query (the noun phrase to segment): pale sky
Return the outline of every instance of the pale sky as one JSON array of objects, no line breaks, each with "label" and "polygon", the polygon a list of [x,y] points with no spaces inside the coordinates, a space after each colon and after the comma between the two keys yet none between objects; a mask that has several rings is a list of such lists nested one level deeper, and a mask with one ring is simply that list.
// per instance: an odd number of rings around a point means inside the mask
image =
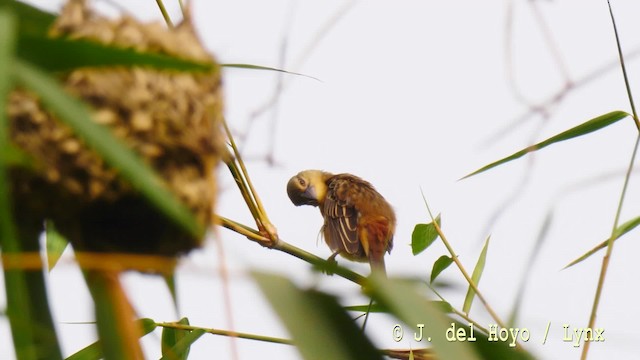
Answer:
[{"label": "pale sky", "polygon": [[[619,67],[612,67],[584,84],[583,79],[618,58],[606,0],[550,2],[510,1],[359,1],[346,8],[344,1],[193,1],[196,26],[205,45],[223,63],[244,63],[283,68],[319,79],[287,75],[278,106],[256,117],[248,137],[235,139],[244,147],[248,170],[270,216],[283,240],[326,258],[331,252],[317,236],[322,222],[317,209],[293,206],[285,193],[286,181],[298,171],[311,168],[352,173],[371,181],[396,209],[398,220],[394,251],[386,258],[389,275],[428,278],[433,262],[446,251],[439,242],[415,258],[409,245],[414,224],[429,221],[419,189],[423,189],[432,211],[442,214],[442,228],[468,270],[472,270],[486,236],[492,236],[480,289],[504,320],[508,317],[523,273],[530,273],[518,326],[529,329],[532,340],[522,345],[542,359],[578,359],[582,349],[562,340],[564,323],[578,328],[587,326],[603,253],[563,272],[563,266],[609,236],[637,130],[629,118],[596,133],[551,147],[462,182],[457,179],[486,164],[611,110],[631,111]],[[328,278],[314,274],[308,264],[282,253],[266,249],[224,229],[217,229],[231,274],[234,330],[288,338],[287,333],[247,273],[255,268],[288,275],[302,286],[314,286],[340,296],[346,305],[365,303],[356,286],[337,277]],[[213,239],[202,249],[185,258],[179,272],[180,315],[173,311],[169,295],[158,278],[136,274],[124,276],[128,291],[139,316],[167,322],[186,315],[194,325],[227,329],[217,251]],[[616,242],[596,325],[605,328],[605,342],[592,344],[589,359],[628,358],[639,355],[635,281],[629,271],[637,262],[639,236],[636,230]],[[93,321],[92,304],[82,278],[68,256],[50,275],[50,296],[66,356],[95,340],[92,326],[64,323]],[[227,120],[237,134],[246,133],[252,114],[272,98],[279,73],[229,69],[224,71]],[[632,52],[640,47],[639,3],[628,1],[612,1],[624,51]],[[223,188],[217,213],[254,226],[225,167],[219,167]],[[396,320],[374,313],[367,330],[380,348],[420,348],[427,344],[413,342],[410,336],[396,344],[391,335]],[[300,355],[290,346],[238,340],[240,358],[298,359]],[[191,358],[229,357],[229,339],[206,335],[192,347]],[[456,307],[461,309],[466,291],[464,279],[452,266],[440,278],[456,286],[443,294]],[[621,218],[622,222],[640,214],[640,183],[632,176]],[[531,104],[545,104],[569,82],[579,85],[547,110],[550,116],[533,113],[516,95],[521,94]],[[120,2],[143,20],[161,19],[154,1]],[[524,269],[546,216],[552,211],[554,217],[534,267]],[[630,56],[627,63],[633,91],[639,95],[640,63]],[[160,357],[159,331],[142,341],[150,359]],[[479,304],[474,304],[470,315],[484,325],[492,322]],[[8,338],[0,341],[0,359],[13,358]],[[368,275],[368,266],[338,259],[340,263]],[[53,11],[59,9],[60,1],[38,1]],[[272,146],[275,167],[262,160]],[[179,14],[177,3],[167,0],[167,6],[176,18]],[[542,345],[542,334],[550,321],[551,330],[546,344]],[[345,11],[332,26],[326,26],[341,8]],[[9,331],[5,320],[0,318],[1,332]],[[280,57],[283,40],[286,44],[284,64]],[[505,129],[513,130],[495,139]]]}]

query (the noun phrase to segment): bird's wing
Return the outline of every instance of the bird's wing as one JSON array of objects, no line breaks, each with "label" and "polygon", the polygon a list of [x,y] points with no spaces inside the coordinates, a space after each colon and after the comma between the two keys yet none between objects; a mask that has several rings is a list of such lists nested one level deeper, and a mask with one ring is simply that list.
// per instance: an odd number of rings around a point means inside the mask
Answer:
[{"label": "bird's wing", "polygon": [[358,213],[349,198],[348,191],[344,191],[346,187],[351,186],[347,180],[337,179],[329,183],[329,188],[324,202],[323,213],[325,220],[325,230],[324,228],[325,239],[332,250],[343,250],[350,255],[362,255],[363,251],[358,236]]}]

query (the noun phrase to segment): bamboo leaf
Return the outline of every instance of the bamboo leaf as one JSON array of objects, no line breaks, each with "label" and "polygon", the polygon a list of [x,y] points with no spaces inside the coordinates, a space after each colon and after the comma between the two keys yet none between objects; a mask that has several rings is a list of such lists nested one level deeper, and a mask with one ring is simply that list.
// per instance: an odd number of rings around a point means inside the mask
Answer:
[{"label": "bamboo leaf", "polygon": [[[433,222],[426,224],[417,224],[414,228],[412,235],[412,239],[411,244],[413,256],[420,253],[430,246],[437,238],[438,234],[434,225]],[[435,220],[438,225],[441,226],[441,217],[439,213]]]},{"label": "bamboo leaf", "polygon": [[[50,311],[43,270],[37,266],[35,270],[3,269],[7,307],[6,311],[11,329],[14,348],[17,359],[34,359],[39,358],[62,359],[61,352]],[[0,245],[4,254],[20,256],[22,251],[38,253],[40,248],[38,238],[40,230],[24,221],[18,229],[15,225],[12,210],[9,176],[5,162],[0,163]],[[7,115],[6,106],[9,92],[13,85],[12,71],[15,66],[14,55],[17,32],[16,20],[11,12],[4,7],[0,7],[0,147],[4,151],[9,141],[9,121]]]},{"label": "bamboo leaf", "polygon": [[[98,340],[75,353],[65,359],[66,360],[97,360],[101,359],[105,356],[102,351],[102,346],[99,339]],[[156,324],[153,320],[146,318],[136,320],[136,325],[142,329],[142,337],[152,332],[156,328]]]},{"label": "bamboo leaf", "polygon": [[[164,326],[162,336],[162,356],[161,360],[187,360],[190,349],[190,346],[202,336],[205,334],[205,329],[184,330],[165,327]],[[185,317],[180,320],[177,324],[189,325],[189,320]]]},{"label": "bamboo leaf", "polygon": [[[636,217],[624,223],[616,228],[613,234],[614,240],[615,241],[620,237],[630,231],[636,227],[640,224],[640,217]],[[608,244],[608,239],[602,242],[578,258],[566,265],[563,269],[566,269],[581,262],[585,260],[600,250],[606,248]]]},{"label": "bamboo leaf", "polygon": [[[468,323],[463,324],[444,314],[430,301],[424,297],[424,289],[416,287],[417,283],[398,279],[387,279],[374,274],[371,278],[366,290],[372,293],[375,299],[390,309],[392,314],[405,324],[412,327],[408,329],[399,325],[403,329],[405,339],[411,340],[418,334],[422,334],[422,342],[427,342],[435,354],[435,358],[442,359],[479,359],[504,360],[530,360],[534,358],[520,347],[510,347],[508,342],[496,341],[490,341],[486,335],[476,329],[471,333],[472,326]],[[457,341],[457,334],[460,329],[465,331],[465,341]],[[421,331],[414,327],[418,324],[425,324]]]},{"label": "bamboo leaf", "polygon": [[[441,359],[478,359],[477,354],[469,344],[464,342],[451,342],[445,337],[447,328],[451,326],[452,320],[447,317],[417,290],[414,283],[395,279],[390,280],[372,273],[370,285],[365,289],[371,292],[375,299],[389,309],[393,315],[406,324],[414,325],[419,324],[428,324],[422,331],[423,339],[430,343],[437,357]],[[413,331],[406,331],[408,335],[413,335]]]},{"label": "bamboo leaf", "polygon": [[204,230],[191,213],[163,184],[158,175],[138,156],[130,150],[105,127],[88,120],[91,116],[85,104],[67,94],[57,82],[36,68],[24,62],[15,62],[15,78],[24,86],[36,92],[47,108],[57,114],[59,119],[68,125],[104,158],[106,162],[118,170],[122,176],[126,179],[152,203],[170,219],[174,221],[196,237],[201,238]]},{"label": "bamboo leaf", "polygon": [[204,63],[187,60],[159,53],[149,52],[141,52],[130,48],[126,48],[113,45],[107,45],[94,41],[79,39],[55,38],[44,35],[36,36],[24,35],[19,38],[17,52],[19,57],[44,70],[53,71],[65,71],[81,67],[130,66],[141,66],[168,70],[210,72],[218,69],[214,63]]},{"label": "bamboo leaf", "polygon": [[[391,311],[381,304],[377,303],[373,303],[370,308],[369,305],[363,305],[345,306],[344,309],[349,311],[360,312],[366,313],[369,310],[370,313],[388,313]],[[439,300],[428,300],[433,306],[440,309],[444,313],[453,313],[453,308],[448,302]]]},{"label": "bamboo leaf", "polygon": [[100,347],[105,359],[109,360],[132,359],[142,359],[142,352],[138,340],[142,335],[142,329],[133,322],[134,312],[125,294],[119,279],[119,274],[115,272],[89,270],[85,272],[86,282],[95,304],[95,311],[97,328],[100,341]]},{"label": "bamboo leaf", "polygon": [[13,0],[3,0],[0,6],[9,9],[19,19],[18,26],[18,32],[19,36],[24,34],[37,35],[45,35],[55,20],[55,15],[19,1]]},{"label": "bamboo leaf", "polygon": [[68,242],[63,235],[56,231],[55,226],[53,222],[48,219],[45,226],[46,242],[46,248],[48,263],[48,270],[51,271],[55,266],[66,248],[67,248]]},{"label": "bamboo leaf", "polygon": [[430,284],[431,282],[432,284],[439,274],[453,263],[453,259],[449,256],[445,255],[443,255],[434,262],[431,273],[430,280]]},{"label": "bamboo leaf", "polygon": [[596,131],[612,124],[631,115],[622,111],[614,111],[609,113],[599,116],[554,136],[534,145],[532,145],[513,154],[497,161],[491,163],[465,176],[460,179],[465,179],[503,164],[510,161],[520,158],[528,153],[536,151],[558,142],[564,141]]},{"label": "bamboo leaf", "polygon": [[[183,349],[185,351],[176,351],[174,348],[178,342],[191,332],[190,330],[186,330],[164,327],[162,331],[162,341],[161,346],[163,358],[161,359],[182,360],[187,359],[189,348]],[[184,317],[176,323],[178,324],[185,325],[190,325],[188,318]]]},{"label": "bamboo leaf", "polygon": [[[490,239],[490,237],[488,237],[484,245],[475,267],[472,276],[472,280],[476,287],[478,286],[485,265],[487,252]],[[472,304],[476,294],[474,290],[470,284],[464,302],[462,311],[467,314],[469,313]]]},{"label": "bamboo leaf", "polygon": [[313,79],[319,81],[321,81],[314,77],[307,75],[299,73],[292,72],[281,69],[270,67],[256,65],[246,64],[240,64],[234,63],[236,64],[221,64],[220,67],[233,68],[255,70],[272,71],[284,73],[292,75],[301,76]]},{"label": "bamboo leaf", "polygon": [[351,318],[332,296],[313,290],[301,290],[286,278],[276,275],[254,272],[253,276],[263,293],[290,333],[297,348],[304,359],[382,359],[381,355],[369,340],[356,325]]}]

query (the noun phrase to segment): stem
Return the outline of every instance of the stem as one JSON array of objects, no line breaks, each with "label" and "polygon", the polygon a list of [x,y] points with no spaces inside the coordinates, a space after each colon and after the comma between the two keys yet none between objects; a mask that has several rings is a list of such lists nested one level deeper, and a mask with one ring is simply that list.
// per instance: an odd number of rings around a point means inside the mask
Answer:
[{"label": "stem", "polygon": [[469,286],[473,289],[483,305],[488,312],[500,327],[506,328],[506,326],[488,303],[485,298],[479,290],[477,286],[471,278],[461,262],[458,257],[454,250],[446,238],[440,227],[435,220],[423,193],[422,195],[425,200],[425,204],[430,217],[435,228],[443,243],[449,252],[453,261],[459,269],[465,279],[469,284]]},{"label": "stem", "polygon": [[173,28],[174,26],[170,18],[168,13],[167,13],[166,9],[162,0],[156,0],[158,7],[159,8],[166,23],[169,28]]},{"label": "stem", "polygon": [[177,323],[170,323],[162,322],[160,323],[156,323],[156,325],[164,328],[168,328],[180,330],[185,330],[189,331],[196,330],[200,330],[210,334],[217,335],[239,338],[261,341],[280,344],[292,345],[293,343],[291,340],[273,337],[254,334],[231,331],[209,328],[205,328],[189,325],[185,325]]},{"label": "stem", "polygon": [[[613,249],[615,237],[615,233],[618,226],[619,220],[630,178],[640,142],[640,133],[636,140],[625,178],[614,220],[612,231],[607,243],[607,250],[602,262],[600,274],[596,291],[588,324],[588,328],[594,328],[598,309]],[[631,91],[620,43],[618,32],[610,2],[607,0],[618,51],[621,66],[624,78],[625,85],[633,115],[633,118],[637,128],[640,130],[640,125]],[[581,356],[581,360],[586,360],[590,346],[590,342],[585,342]]]}]

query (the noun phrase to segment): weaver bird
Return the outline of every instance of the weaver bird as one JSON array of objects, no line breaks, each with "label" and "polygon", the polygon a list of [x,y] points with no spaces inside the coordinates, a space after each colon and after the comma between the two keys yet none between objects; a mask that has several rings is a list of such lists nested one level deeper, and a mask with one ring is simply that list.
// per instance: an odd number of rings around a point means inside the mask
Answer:
[{"label": "weaver bird", "polygon": [[329,260],[333,260],[338,254],[352,261],[369,261],[372,271],[379,271],[386,275],[384,259],[385,252],[391,252],[396,222],[394,211],[387,201],[375,189],[370,183],[356,176],[349,174],[333,174],[318,170],[305,170],[292,177],[287,184],[287,194],[295,206],[307,205],[318,206],[324,219],[322,230],[325,241],[333,253]]}]

